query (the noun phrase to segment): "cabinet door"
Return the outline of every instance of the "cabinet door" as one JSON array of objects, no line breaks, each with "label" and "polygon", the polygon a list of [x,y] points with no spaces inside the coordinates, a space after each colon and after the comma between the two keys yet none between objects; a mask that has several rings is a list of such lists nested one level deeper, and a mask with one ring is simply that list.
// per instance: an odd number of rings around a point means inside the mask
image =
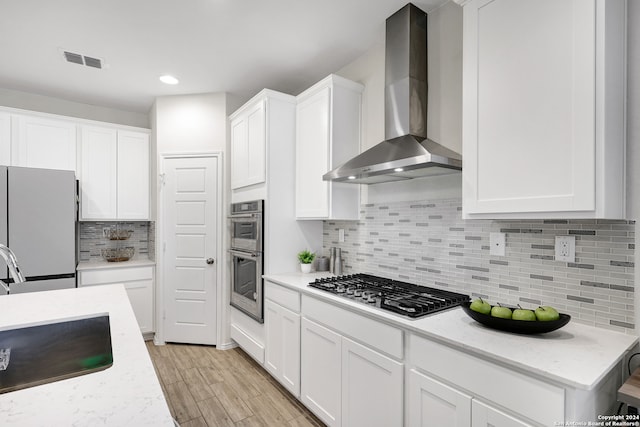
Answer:
[{"label": "cabinet door", "polygon": [[153,314],[153,280],[145,280],[141,281],[136,281],[128,282],[124,284],[126,290],[133,310],[141,331],[143,333],[149,333],[154,331]]},{"label": "cabinet door", "polygon": [[342,343],[342,425],[347,426],[374,426],[387,427],[403,425],[403,364],[396,361],[344,337]]},{"label": "cabinet door", "polygon": [[301,322],[301,401],[326,424],[333,427],[341,425],[341,344],[342,340],[340,335],[304,317]]},{"label": "cabinet door", "polygon": [[117,172],[117,213],[118,219],[137,220],[149,220],[149,134],[125,131],[118,131]]},{"label": "cabinet door", "polygon": [[267,299],[265,303],[265,331],[266,337],[265,368],[289,390],[296,397],[300,397],[300,315],[293,312]]},{"label": "cabinet door", "polygon": [[282,308],[283,361],[281,374],[283,385],[296,397],[300,397],[300,315],[292,312],[286,308]]},{"label": "cabinet door", "polygon": [[0,165],[11,166],[11,118],[10,114],[6,113],[0,112]]},{"label": "cabinet door", "polygon": [[331,88],[326,87],[311,97],[299,103],[297,107],[296,134],[296,217],[301,218],[325,218],[329,216],[330,208],[330,185],[328,181],[323,181],[322,176],[330,170],[329,154],[330,134],[330,114]]},{"label": "cabinet door", "polygon": [[472,406],[472,427],[532,427],[532,425],[511,416],[483,403],[473,399]]},{"label": "cabinet door", "polygon": [[237,118],[231,122],[231,188],[235,189],[243,187],[248,173],[248,135],[247,128],[248,124],[245,116]]},{"label": "cabinet door", "polygon": [[447,426],[458,427],[467,427],[471,425],[472,398],[465,394],[412,369],[408,374],[409,384],[408,392],[409,410],[409,420],[408,425],[414,426],[431,427]]},{"label": "cabinet door", "polygon": [[116,177],[117,159],[117,131],[114,129],[83,126],[81,135],[80,149],[81,153],[80,174],[80,191],[81,207],[80,216],[82,220],[116,219],[117,215],[116,205],[117,201],[117,181]]},{"label": "cabinet door", "polygon": [[464,213],[554,212],[567,211],[591,211],[595,209],[596,118],[595,53],[595,0],[524,0],[515,2],[508,0],[474,0],[464,7],[464,68],[463,181]]},{"label": "cabinet door", "polygon": [[283,339],[281,307],[269,300],[265,298],[264,307],[265,347],[265,360],[264,365],[266,370],[270,373],[277,379],[281,379],[282,366],[283,360]]},{"label": "cabinet door", "polygon": [[266,175],[266,156],[265,100],[261,100],[231,122],[231,159],[232,189],[239,188],[264,182]]},{"label": "cabinet door", "polygon": [[91,270],[84,270],[78,271],[78,287],[95,286],[115,284],[124,284],[126,290],[134,313],[140,327],[142,333],[153,332],[154,330],[153,314],[154,300],[154,279],[152,266],[143,266],[145,267],[122,268],[110,268]]},{"label": "cabinet door", "polygon": [[245,185],[252,185],[265,182],[266,170],[266,142],[265,115],[265,101],[261,101],[253,108],[248,112],[247,119],[247,133],[248,155],[247,160],[248,166],[247,168],[248,172]]},{"label": "cabinet door", "polygon": [[69,122],[25,116],[17,116],[18,128],[17,146],[14,152],[12,163],[17,166],[51,169],[55,169],[76,171],[76,125]]}]

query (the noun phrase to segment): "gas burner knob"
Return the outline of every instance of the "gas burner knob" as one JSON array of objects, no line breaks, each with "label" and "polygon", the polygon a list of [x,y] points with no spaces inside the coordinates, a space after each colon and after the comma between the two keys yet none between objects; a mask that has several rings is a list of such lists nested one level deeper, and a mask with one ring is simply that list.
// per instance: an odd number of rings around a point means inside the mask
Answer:
[{"label": "gas burner knob", "polygon": [[338,284],[336,287],[336,292],[339,293],[344,293],[346,292],[346,288],[345,288],[344,284]]},{"label": "gas burner knob", "polygon": [[354,295],[355,287],[353,286],[347,286],[346,290],[346,294],[349,295]]}]

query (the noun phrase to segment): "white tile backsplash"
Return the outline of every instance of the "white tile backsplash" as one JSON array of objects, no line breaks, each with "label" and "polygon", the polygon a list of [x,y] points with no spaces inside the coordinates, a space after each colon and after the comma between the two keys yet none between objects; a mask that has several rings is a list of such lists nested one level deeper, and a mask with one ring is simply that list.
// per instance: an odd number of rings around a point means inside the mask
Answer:
[{"label": "white tile backsplash", "polygon": [[[324,221],[323,252],[328,256],[330,246],[341,247],[345,264],[344,274],[363,272],[433,287],[449,289],[488,299],[492,303],[519,304],[523,306],[552,305],[582,323],[628,333],[634,333],[634,279],[635,221],[611,220],[462,220],[460,199],[367,204],[362,206],[359,221]],[[555,235],[571,235],[576,237],[576,258],[574,263],[555,261]],[[506,257],[489,255],[489,236],[491,232],[506,232]],[[345,229],[345,242],[338,243],[338,229]]]},{"label": "white tile backsplash", "polygon": [[[79,261],[103,261],[101,252],[104,248],[127,247],[131,246],[135,248],[135,252],[134,259],[139,258],[148,258],[154,260],[155,228],[150,221],[132,221],[110,222],[105,221],[103,222],[80,222],[79,233],[79,252],[80,256]],[[125,240],[116,240],[112,241],[104,237],[102,229],[116,227],[120,229],[133,230],[133,232],[129,239]]]}]

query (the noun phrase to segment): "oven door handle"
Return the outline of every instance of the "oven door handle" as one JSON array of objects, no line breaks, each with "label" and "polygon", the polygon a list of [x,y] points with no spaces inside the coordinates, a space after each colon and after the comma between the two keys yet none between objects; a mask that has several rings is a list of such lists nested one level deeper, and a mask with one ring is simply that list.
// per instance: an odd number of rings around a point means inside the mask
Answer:
[{"label": "oven door handle", "polygon": [[237,219],[255,218],[259,218],[260,214],[254,213],[249,213],[245,214],[236,214],[228,216],[227,218],[232,220]]},{"label": "oven door handle", "polygon": [[233,255],[236,256],[244,258],[248,258],[249,257],[254,258],[258,258],[262,255],[261,254],[260,252],[250,252],[240,251],[232,249],[229,249],[228,252]]}]

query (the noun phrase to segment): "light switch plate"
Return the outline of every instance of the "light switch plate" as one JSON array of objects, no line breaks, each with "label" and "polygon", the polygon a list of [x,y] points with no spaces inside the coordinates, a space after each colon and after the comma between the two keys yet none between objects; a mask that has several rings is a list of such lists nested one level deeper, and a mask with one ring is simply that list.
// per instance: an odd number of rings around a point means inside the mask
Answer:
[{"label": "light switch plate", "polygon": [[501,232],[491,232],[490,235],[490,255],[499,256],[505,256],[506,238],[506,234]]},{"label": "light switch plate", "polygon": [[343,229],[338,229],[338,241],[340,242],[344,242],[345,240],[345,230]]}]

